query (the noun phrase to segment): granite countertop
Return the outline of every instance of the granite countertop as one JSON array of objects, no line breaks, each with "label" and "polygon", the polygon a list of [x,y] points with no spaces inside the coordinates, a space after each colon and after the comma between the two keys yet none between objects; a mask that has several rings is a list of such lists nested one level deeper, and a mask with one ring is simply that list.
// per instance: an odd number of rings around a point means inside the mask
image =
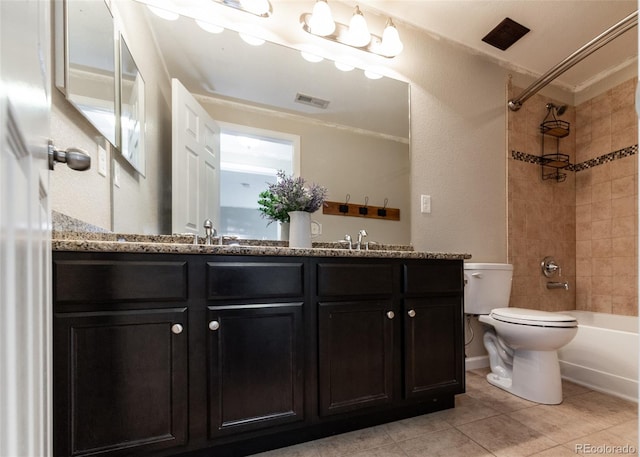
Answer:
[{"label": "granite countertop", "polygon": [[314,242],[312,248],[289,248],[285,241],[255,240],[224,240],[225,245],[203,245],[201,237],[198,244],[194,244],[194,235],[141,235],[106,233],[53,231],[52,250],[57,251],[100,252],[147,253],[230,255],[276,256],[348,257],[397,258],[424,259],[443,259],[460,260],[472,258],[470,254],[462,253],[427,252],[413,250],[413,246],[397,245],[370,244],[370,250],[350,250],[340,243],[322,243]]}]

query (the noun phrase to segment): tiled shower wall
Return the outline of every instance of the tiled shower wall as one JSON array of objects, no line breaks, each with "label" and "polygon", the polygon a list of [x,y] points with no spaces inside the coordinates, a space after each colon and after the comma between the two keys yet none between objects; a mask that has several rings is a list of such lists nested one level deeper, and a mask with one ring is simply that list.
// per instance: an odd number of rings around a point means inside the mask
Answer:
[{"label": "tiled shower wall", "polygon": [[638,122],[634,105],[636,80],[634,78],[576,107],[576,160],[578,165],[586,168],[576,170],[576,309],[627,315],[637,315],[637,244],[638,240],[637,219],[638,197],[637,192]]},{"label": "tiled shower wall", "polygon": [[[634,106],[636,78],[634,78],[576,107],[571,107],[559,118],[571,123],[571,134],[559,142],[561,152],[569,155],[571,166],[565,172],[566,181],[542,180],[539,160],[542,150],[539,126],[547,113],[545,106],[548,102],[561,104],[538,94],[527,101],[521,110],[509,113],[508,208],[508,260],[515,265],[511,305],[551,311],[577,309],[637,316],[637,162],[638,124]],[[553,256],[562,268],[561,276],[548,279],[541,274],[540,262],[547,255]],[[549,290],[546,286],[548,281],[569,282],[569,290],[559,289]],[[556,152],[555,139],[545,139],[545,153]],[[518,88],[510,88],[510,98],[521,92]]]},{"label": "tiled shower wall", "polygon": [[[575,235],[576,231],[575,192],[575,173],[566,171],[566,181],[542,180],[539,157],[543,151],[539,126],[547,114],[546,104],[555,101],[537,94],[530,98],[519,111],[508,113],[509,147],[508,178],[508,261],[514,265],[513,282],[510,306],[551,311],[575,309]],[[571,133],[559,142],[560,152],[569,155],[571,164],[575,162],[575,110],[570,106],[560,118],[571,123]],[[545,256],[553,256],[561,270],[561,275],[548,280],[541,272],[541,263]],[[569,290],[559,289],[550,290],[545,287],[549,280],[569,283]],[[545,153],[556,152],[556,141],[552,138],[545,138]],[[522,91],[513,87],[508,97],[512,98]]]}]

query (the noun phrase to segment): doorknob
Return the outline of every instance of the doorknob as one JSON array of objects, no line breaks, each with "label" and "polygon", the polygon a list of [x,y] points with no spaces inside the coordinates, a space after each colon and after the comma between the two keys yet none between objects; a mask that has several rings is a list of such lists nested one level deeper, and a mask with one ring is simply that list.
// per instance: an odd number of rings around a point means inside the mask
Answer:
[{"label": "doorknob", "polygon": [[68,167],[74,170],[81,171],[89,169],[91,165],[91,158],[87,152],[79,148],[69,148],[66,150],[59,150],[55,148],[52,141],[49,141],[48,150],[49,169],[54,171],[54,165],[57,163],[66,163]]}]

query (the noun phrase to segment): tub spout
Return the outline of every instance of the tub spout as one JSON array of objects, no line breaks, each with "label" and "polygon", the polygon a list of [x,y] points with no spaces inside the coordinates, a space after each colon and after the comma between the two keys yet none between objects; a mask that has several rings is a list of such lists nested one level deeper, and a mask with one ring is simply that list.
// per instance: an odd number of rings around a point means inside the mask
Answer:
[{"label": "tub spout", "polygon": [[547,288],[550,289],[562,289],[569,290],[569,286],[568,282],[564,281],[566,282],[547,282]]}]

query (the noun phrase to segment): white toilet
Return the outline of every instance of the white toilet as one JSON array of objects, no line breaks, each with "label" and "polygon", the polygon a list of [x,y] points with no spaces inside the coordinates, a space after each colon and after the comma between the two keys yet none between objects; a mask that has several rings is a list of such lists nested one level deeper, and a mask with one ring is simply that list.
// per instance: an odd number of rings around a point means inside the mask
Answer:
[{"label": "white toilet", "polygon": [[512,281],[513,266],[509,264],[485,263],[464,263],[464,309],[465,314],[479,315],[479,321],[489,325],[484,335],[484,345],[489,355],[491,371],[487,376],[488,382],[524,399],[545,404],[558,404],[562,402],[562,390],[560,370],[557,355],[557,350],[571,341],[577,333],[577,320],[572,316],[552,312],[515,308],[508,308]]}]

